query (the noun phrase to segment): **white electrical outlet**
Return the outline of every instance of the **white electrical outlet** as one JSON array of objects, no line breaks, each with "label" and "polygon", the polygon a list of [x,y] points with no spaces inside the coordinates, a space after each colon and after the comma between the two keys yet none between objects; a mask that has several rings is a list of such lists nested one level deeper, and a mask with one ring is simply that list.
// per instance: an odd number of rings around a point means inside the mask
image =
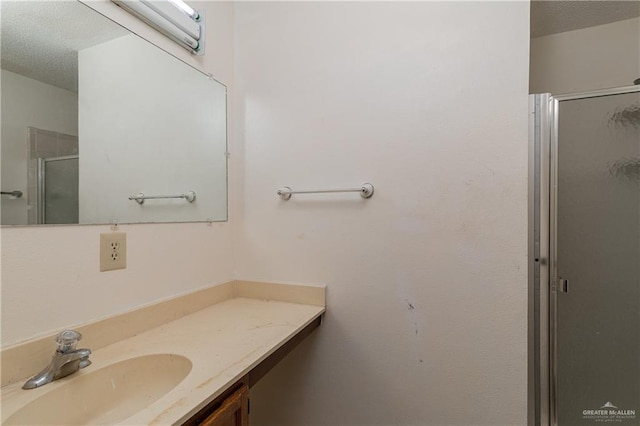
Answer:
[{"label": "white electrical outlet", "polygon": [[126,268],[126,233],[122,232],[100,233],[100,271],[106,271]]}]

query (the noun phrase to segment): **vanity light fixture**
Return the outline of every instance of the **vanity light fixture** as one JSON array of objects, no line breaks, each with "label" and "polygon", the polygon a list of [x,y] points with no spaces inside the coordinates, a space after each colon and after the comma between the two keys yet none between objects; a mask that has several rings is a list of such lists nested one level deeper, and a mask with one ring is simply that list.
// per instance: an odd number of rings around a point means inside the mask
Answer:
[{"label": "vanity light fixture", "polygon": [[117,5],[140,19],[196,55],[204,55],[204,21],[203,16],[181,0],[111,0]]},{"label": "vanity light fixture", "polygon": [[182,10],[190,16],[193,20],[197,22],[200,20],[200,16],[198,12],[196,11],[183,1],[181,0],[169,0],[170,3],[174,4],[174,5]]}]

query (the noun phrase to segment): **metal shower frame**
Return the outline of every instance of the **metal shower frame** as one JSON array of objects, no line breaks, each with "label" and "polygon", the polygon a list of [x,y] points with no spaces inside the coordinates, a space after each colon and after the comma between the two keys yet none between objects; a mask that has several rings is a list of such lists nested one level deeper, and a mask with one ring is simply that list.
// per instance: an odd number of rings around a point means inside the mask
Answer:
[{"label": "metal shower frame", "polygon": [[622,87],[554,96],[550,94],[532,94],[529,99],[529,172],[528,199],[529,203],[528,234],[528,402],[528,426],[558,426],[556,397],[557,383],[557,242],[557,176],[558,118],[559,102],[566,101],[640,92],[640,85]]}]

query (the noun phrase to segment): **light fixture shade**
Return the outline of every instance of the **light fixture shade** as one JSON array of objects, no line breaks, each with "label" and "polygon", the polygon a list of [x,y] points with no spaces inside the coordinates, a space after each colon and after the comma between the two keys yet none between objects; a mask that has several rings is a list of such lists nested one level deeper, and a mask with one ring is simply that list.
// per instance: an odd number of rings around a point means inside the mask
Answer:
[{"label": "light fixture shade", "polygon": [[177,0],[112,0],[112,2],[131,13],[193,53],[200,55],[204,54],[204,23],[199,13],[196,12],[187,5],[180,6]]}]

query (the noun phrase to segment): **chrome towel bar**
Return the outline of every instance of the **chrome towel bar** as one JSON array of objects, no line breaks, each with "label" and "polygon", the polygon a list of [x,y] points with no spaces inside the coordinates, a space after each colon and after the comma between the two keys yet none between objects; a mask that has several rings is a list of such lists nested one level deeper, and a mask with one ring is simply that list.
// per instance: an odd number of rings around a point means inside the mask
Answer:
[{"label": "chrome towel bar", "polygon": [[284,187],[278,190],[277,193],[281,198],[283,200],[289,200],[293,194],[304,194],[327,193],[335,193],[352,192],[356,192],[360,194],[362,198],[369,198],[373,196],[374,190],[374,186],[369,183],[364,183],[358,188],[335,189],[319,190],[309,190],[295,191],[289,187]]},{"label": "chrome towel bar", "polygon": [[172,195],[164,195],[148,196],[141,192],[135,195],[132,195],[127,199],[136,201],[140,205],[144,204],[145,200],[150,199],[185,199],[191,203],[195,201],[196,197],[196,193],[194,191],[190,191],[186,194]]}]

